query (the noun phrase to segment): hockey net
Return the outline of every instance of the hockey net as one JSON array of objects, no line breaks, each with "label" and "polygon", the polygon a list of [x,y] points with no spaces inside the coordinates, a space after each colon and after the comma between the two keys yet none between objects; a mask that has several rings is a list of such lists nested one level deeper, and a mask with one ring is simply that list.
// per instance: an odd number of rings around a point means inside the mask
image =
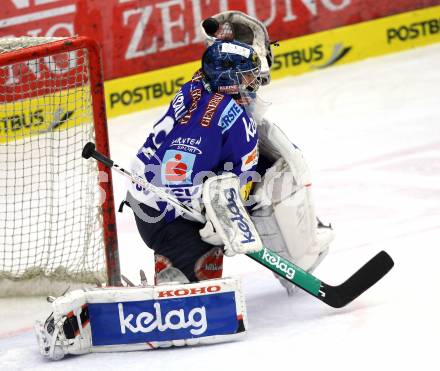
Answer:
[{"label": "hockey net", "polygon": [[119,268],[113,196],[110,172],[93,161],[85,161],[81,155],[82,148],[89,141],[96,142],[97,150],[108,155],[108,141],[99,50],[95,42],[87,38],[25,38],[0,39],[0,296],[30,294],[56,294],[75,283],[80,285],[102,283],[117,285],[119,281]]}]

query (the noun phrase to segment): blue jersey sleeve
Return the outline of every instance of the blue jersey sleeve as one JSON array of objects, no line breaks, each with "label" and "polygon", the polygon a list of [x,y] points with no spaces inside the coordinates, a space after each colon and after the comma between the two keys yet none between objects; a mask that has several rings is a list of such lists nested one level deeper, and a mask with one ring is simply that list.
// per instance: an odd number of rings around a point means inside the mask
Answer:
[{"label": "blue jersey sleeve", "polygon": [[255,171],[258,161],[258,138],[256,122],[248,115],[246,111],[233,100],[231,101],[223,112],[218,124],[221,126],[224,134],[223,145],[223,157],[222,159],[224,163],[230,163],[230,171],[239,176],[243,183],[247,183],[246,177],[240,177],[244,173]]}]

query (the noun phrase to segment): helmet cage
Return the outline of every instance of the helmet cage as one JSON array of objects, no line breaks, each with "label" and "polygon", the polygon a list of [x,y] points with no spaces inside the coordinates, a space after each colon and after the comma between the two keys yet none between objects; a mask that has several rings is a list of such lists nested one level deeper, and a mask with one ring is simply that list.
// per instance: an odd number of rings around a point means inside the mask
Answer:
[{"label": "helmet cage", "polygon": [[[261,84],[261,80],[260,76],[261,70],[261,63],[258,56],[251,47],[236,41],[227,42],[221,41],[217,41],[206,50],[202,59],[202,69],[205,75],[206,79],[212,90],[228,94],[241,94],[247,92],[256,92]],[[232,51],[234,48],[245,49],[248,54],[244,55],[236,54]],[[228,48],[221,48],[224,43],[230,44]]]},{"label": "helmet cage", "polygon": [[248,91],[252,92],[256,92],[259,88],[261,84],[260,71],[260,66],[259,66],[252,69],[244,71],[241,71],[237,72],[238,80],[239,81],[241,82],[240,87],[240,92]]}]

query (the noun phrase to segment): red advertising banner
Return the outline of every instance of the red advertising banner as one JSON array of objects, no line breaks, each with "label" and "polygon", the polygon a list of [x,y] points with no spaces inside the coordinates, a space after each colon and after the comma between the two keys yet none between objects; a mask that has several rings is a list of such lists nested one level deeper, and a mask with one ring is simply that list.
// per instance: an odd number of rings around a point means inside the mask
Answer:
[{"label": "red advertising banner", "polygon": [[196,60],[201,56],[203,44],[199,29],[200,22],[205,18],[224,10],[240,10],[261,20],[266,24],[273,40],[282,40],[330,29],[440,4],[440,0],[243,0],[2,0],[0,7],[0,37],[11,36],[62,36],[83,35],[93,37],[103,47],[104,75],[106,80],[121,77]]}]

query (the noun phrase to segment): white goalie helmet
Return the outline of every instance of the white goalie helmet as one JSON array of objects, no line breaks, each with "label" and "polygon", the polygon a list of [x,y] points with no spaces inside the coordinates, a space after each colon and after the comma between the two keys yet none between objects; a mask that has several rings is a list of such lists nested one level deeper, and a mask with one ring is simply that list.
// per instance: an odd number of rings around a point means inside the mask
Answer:
[{"label": "white goalie helmet", "polygon": [[258,20],[239,11],[225,11],[204,20],[201,24],[201,31],[207,46],[212,45],[215,41],[222,40],[235,40],[250,45],[258,55],[261,61],[261,85],[268,85],[271,79],[270,70],[273,63],[273,56],[271,48],[271,44],[267,30],[264,24]]}]

